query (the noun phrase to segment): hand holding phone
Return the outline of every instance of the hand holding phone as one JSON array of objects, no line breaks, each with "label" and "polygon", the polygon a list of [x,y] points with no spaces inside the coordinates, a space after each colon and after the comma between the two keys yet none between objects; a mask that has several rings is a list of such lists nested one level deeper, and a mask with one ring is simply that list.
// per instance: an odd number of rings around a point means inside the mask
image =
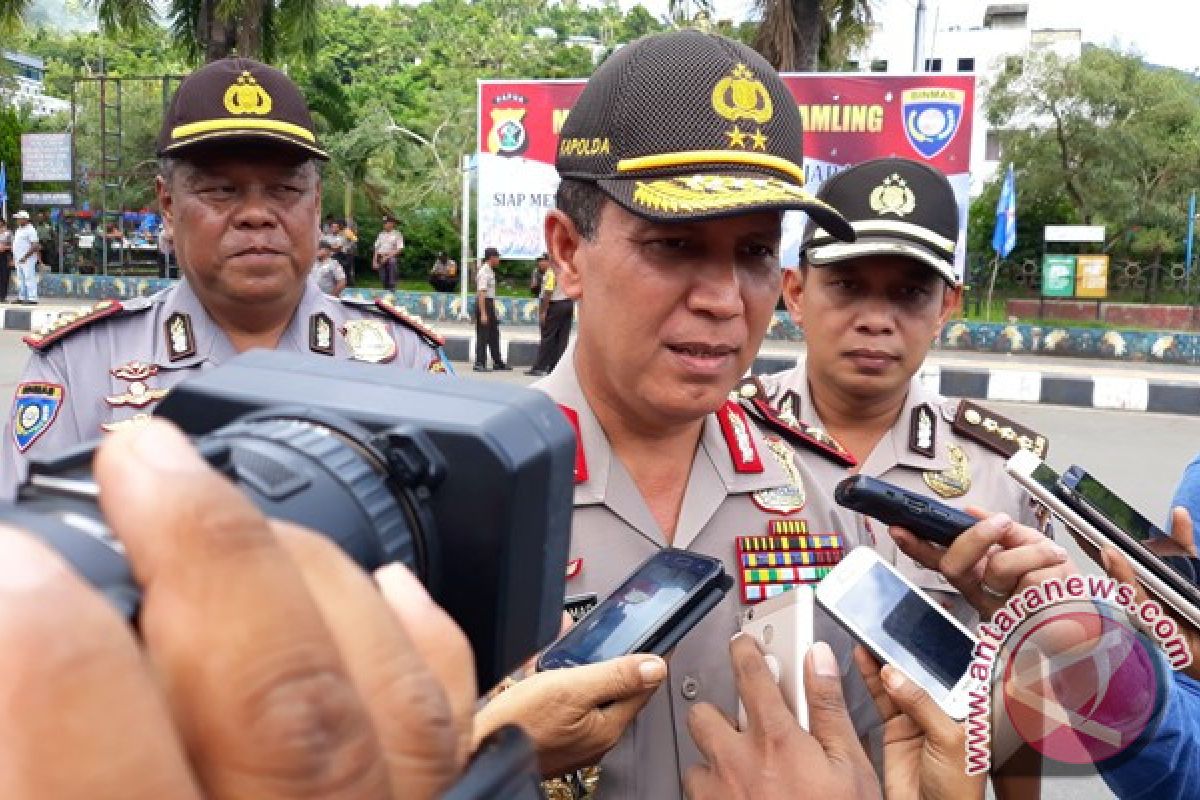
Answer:
[{"label": "hand holding phone", "polygon": [[978,522],[976,518],[937,500],[872,477],[859,474],[846,478],[837,485],[834,497],[838,504],[876,519],[886,524],[900,526],[923,538],[948,548],[958,536]]},{"label": "hand holding phone", "polygon": [[[780,689],[785,702],[796,718],[801,728],[809,731],[808,706],[803,675],[805,657],[814,639],[814,602],[813,587],[806,585],[800,585],[778,596],[764,601],[745,610],[742,616],[741,631],[756,639]],[[739,702],[739,725],[744,731],[747,723],[746,708]]]}]

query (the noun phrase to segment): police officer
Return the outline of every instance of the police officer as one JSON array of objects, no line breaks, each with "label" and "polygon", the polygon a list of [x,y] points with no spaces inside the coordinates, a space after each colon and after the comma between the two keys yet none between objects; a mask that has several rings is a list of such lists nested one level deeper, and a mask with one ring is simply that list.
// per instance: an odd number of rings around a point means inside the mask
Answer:
[{"label": "police officer", "polygon": [[[1049,444],[1043,436],[972,401],[948,399],[923,385],[917,375],[933,342],[959,302],[962,290],[953,266],[958,217],[956,198],[946,177],[929,166],[897,157],[860,163],[828,180],[817,195],[844,214],[858,235],[854,243],[838,242],[811,223],[804,232],[800,269],[784,273],[784,299],[793,318],[805,331],[807,357],[796,368],[741,385],[740,392],[753,408],[789,422],[823,429],[832,445],[847,452],[844,462],[814,462],[815,491],[830,495],[839,481],[857,471],[957,505],[1005,513],[1030,528],[1042,526],[1031,498],[1003,471],[1006,458],[1022,446],[1044,458]],[[938,572],[922,568],[897,550],[885,526],[863,515],[849,515],[856,537],[871,544],[919,586],[945,593],[954,613],[971,625],[978,617]],[[983,590],[1006,596],[1011,586],[987,586]]]},{"label": "police officer", "polygon": [[327,296],[308,278],[317,246],[321,187],[318,164],[329,158],[316,140],[311,116],[296,85],[280,71],[251,60],[234,58],[209,63],[181,82],[165,117],[156,148],[161,161],[156,187],[166,226],[173,238],[182,276],[179,283],[149,298],[121,302],[107,299],[82,315],[62,314],[52,327],[24,339],[33,351],[18,385],[0,463],[0,486],[9,493],[24,474],[27,456],[45,455],[145,418],[174,385],[200,369],[217,365],[246,349],[260,347],[311,353],[317,358],[355,359],[412,369],[444,370],[439,336],[385,298],[370,302],[341,301]]},{"label": "police officer", "polygon": [[574,301],[566,294],[557,278],[558,268],[551,264],[548,254],[543,254],[537,261],[537,270],[540,274],[539,287],[539,307],[540,339],[538,351],[533,366],[524,374],[541,377],[552,371],[564,353],[568,344],[574,312]]},{"label": "police officer", "polygon": [[[746,604],[782,589],[740,569],[740,557],[769,541],[794,545],[793,578],[812,581],[848,542],[836,534],[830,500],[812,486],[797,451],[823,459],[812,440],[759,430],[743,408],[727,398],[756,355],[772,315],[781,282],[778,258],[783,210],[802,209],[840,237],[852,235],[841,215],[803,190],[801,121],[794,100],[777,74],[758,54],[738,43],[692,30],[644,38],[617,51],[593,75],[561,131],[557,168],[563,180],[544,232],[563,292],[578,301],[578,336],[550,376],[536,385],[562,405],[578,436],[568,594],[606,596],[643,561],[668,545],[718,557],[743,583],[682,640],[669,659],[669,675],[600,766],[597,797],[680,799],[682,772],[699,758],[687,729],[690,708],[708,700],[732,717],[738,708],[727,646]],[[835,648],[849,671],[849,644],[843,635]],[[540,737],[544,719],[517,720]]]}]

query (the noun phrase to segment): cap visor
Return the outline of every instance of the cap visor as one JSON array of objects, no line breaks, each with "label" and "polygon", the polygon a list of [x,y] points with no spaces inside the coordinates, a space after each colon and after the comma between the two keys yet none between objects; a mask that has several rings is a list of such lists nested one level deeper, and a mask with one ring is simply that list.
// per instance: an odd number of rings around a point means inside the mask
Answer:
[{"label": "cap visor", "polygon": [[194,147],[206,146],[210,148],[220,144],[251,143],[277,150],[292,150],[306,157],[329,161],[329,154],[316,145],[285,134],[269,131],[259,130],[229,129],[198,134],[170,144],[158,151],[158,156],[177,156],[182,155]]},{"label": "cap visor", "polygon": [[840,213],[796,184],[769,173],[741,171],[724,173],[711,173],[598,180],[597,184],[606,194],[630,213],[648,220],[663,222],[682,222],[707,220],[766,211],[800,210],[805,212],[828,233],[844,241],[855,241],[855,232]]},{"label": "cap visor", "polygon": [[819,267],[838,263],[853,259],[877,256],[896,256],[920,262],[935,270],[944,280],[952,286],[960,285],[952,264],[931,250],[911,242],[891,239],[861,238],[853,243],[833,243],[805,250],[804,258],[809,264]]}]

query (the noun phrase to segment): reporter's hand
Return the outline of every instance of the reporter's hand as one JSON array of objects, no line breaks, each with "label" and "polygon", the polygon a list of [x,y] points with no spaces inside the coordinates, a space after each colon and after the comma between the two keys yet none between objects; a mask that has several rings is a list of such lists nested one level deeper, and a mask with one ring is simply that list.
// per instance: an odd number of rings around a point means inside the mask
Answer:
[{"label": "reporter's hand", "polygon": [[0,684],[5,712],[0,718],[0,798],[263,798],[428,798],[440,795],[464,762],[474,687],[472,660],[465,638],[412,577],[395,570],[380,575],[389,603],[362,572],[326,540],[294,526],[269,524],[250,502],[202,461],[185,438],[165,422],[153,420],[142,429],[113,433],[101,446],[94,466],[103,511],[144,590],[139,640],[103,598],[88,587],[54,554],[25,533],[0,530]]},{"label": "reporter's hand", "polygon": [[666,664],[660,657],[647,654],[635,654],[591,665],[540,672],[522,680],[496,696],[475,715],[475,736],[477,743],[505,724],[517,724],[533,739],[543,776],[552,777],[595,763],[616,744],[622,734],[668,674]]},{"label": "reporter's hand", "polygon": [[684,777],[684,788],[689,800],[801,800],[808,797],[823,800],[856,800],[882,797],[873,769],[856,735],[842,697],[840,669],[831,650],[823,641],[814,644],[805,658],[804,677],[812,733],[805,732],[789,710],[754,638],[740,634],[731,641],[730,650],[738,693],[746,710],[747,730],[741,732],[713,706],[701,703],[692,708],[687,721],[694,741],[707,763],[689,768]]},{"label": "reporter's hand", "polygon": [[923,689],[908,679],[897,669],[889,665],[883,667],[861,647],[855,647],[855,660],[884,723],[883,740],[884,795],[890,800],[965,800],[983,797],[986,777],[966,775],[966,735],[963,726],[949,717]]},{"label": "reporter's hand", "polygon": [[922,566],[939,571],[984,618],[988,618],[1006,603],[1009,597],[1021,590],[1052,578],[1064,578],[1079,572],[1063,547],[1036,530],[1016,523],[1006,514],[985,515],[980,509],[968,508],[968,512],[983,519],[960,535],[949,548],[943,548],[919,538],[903,528],[891,527],[890,532],[900,550]]}]

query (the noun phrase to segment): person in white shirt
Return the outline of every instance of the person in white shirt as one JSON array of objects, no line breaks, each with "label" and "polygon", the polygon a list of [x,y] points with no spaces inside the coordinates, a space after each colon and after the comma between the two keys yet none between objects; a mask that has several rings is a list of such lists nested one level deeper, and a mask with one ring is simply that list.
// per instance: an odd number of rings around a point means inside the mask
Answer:
[{"label": "person in white shirt", "polygon": [[31,224],[28,212],[22,210],[13,215],[19,226],[13,237],[12,247],[17,275],[18,289],[18,298],[16,302],[20,304],[38,304],[38,278],[37,267],[39,262],[40,242],[36,228]]},{"label": "person in white shirt", "polygon": [[396,228],[396,220],[391,217],[385,217],[383,224],[383,228],[378,235],[374,247],[373,269],[379,273],[384,289],[389,290],[394,289],[398,273],[399,261],[404,248],[404,240],[402,234]]}]

